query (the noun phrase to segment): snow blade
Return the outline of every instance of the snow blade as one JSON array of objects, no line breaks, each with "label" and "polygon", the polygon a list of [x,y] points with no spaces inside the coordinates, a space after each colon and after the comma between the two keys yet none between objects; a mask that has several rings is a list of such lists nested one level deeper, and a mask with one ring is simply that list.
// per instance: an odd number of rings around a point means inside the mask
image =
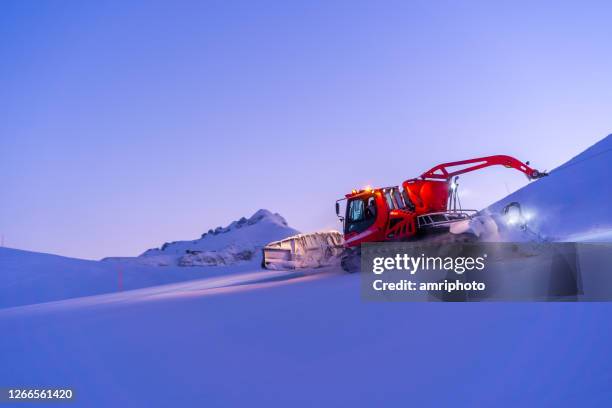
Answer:
[{"label": "snow blade", "polygon": [[262,267],[275,270],[303,268],[311,268],[329,265],[336,263],[343,250],[343,237],[338,231],[330,231],[328,232],[317,232],[309,234],[301,234],[289,237],[282,240],[269,243],[263,249],[263,256]]}]

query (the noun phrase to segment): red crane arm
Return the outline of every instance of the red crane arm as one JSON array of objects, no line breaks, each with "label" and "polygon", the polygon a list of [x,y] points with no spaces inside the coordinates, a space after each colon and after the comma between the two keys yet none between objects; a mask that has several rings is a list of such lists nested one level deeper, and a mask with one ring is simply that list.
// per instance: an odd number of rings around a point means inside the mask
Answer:
[{"label": "red crane arm", "polygon": [[[481,169],[487,167],[497,165],[501,165],[508,168],[513,168],[524,173],[530,179],[537,179],[548,175],[547,173],[541,172],[518,160],[510,156],[504,155],[489,156],[440,164],[423,173],[419,178],[426,179],[435,179],[448,180],[454,176]],[[452,167],[463,166],[463,167],[452,172]]]}]

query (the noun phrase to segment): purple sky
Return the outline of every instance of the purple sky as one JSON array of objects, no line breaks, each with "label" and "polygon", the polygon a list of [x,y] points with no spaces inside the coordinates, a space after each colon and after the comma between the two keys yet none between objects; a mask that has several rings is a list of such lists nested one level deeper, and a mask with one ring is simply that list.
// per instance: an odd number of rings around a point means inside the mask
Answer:
[{"label": "purple sky", "polygon": [[[553,168],[612,132],[612,7],[605,3],[513,2],[265,2],[134,2],[4,1],[0,15],[0,181],[0,230],[7,246],[86,258],[136,254],[166,241],[195,238],[208,229],[264,208],[283,214],[293,227],[305,231],[337,227],[333,201],[356,186],[397,184],[441,162],[499,153],[513,155],[541,169]],[[521,174],[500,168],[462,177],[463,205],[479,209],[527,183]]]}]

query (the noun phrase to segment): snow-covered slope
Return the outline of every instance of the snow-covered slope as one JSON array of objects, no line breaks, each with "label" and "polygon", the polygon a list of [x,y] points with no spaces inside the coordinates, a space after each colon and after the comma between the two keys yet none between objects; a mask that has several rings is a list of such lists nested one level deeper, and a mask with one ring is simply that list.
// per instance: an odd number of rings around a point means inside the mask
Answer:
[{"label": "snow-covered slope", "polygon": [[458,305],[423,303],[368,303],[359,298],[361,279],[358,275],[319,270],[317,274],[286,280],[270,280],[266,283],[242,284],[221,288],[198,282],[12,309],[0,310],[1,356],[0,383],[26,387],[48,384],[75,388],[76,401],[65,406],[82,407],[128,406],[133,407],[372,407],[376,406],[457,407],[517,407],[608,406],[612,393],[609,384],[612,332],[610,303],[548,304],[480,303],[454,309]]},{"label": "snow-covered slope", "polygon": [[609,206],[612,201],[612,135],[610,135],[551,172],[549,176],[533,182],[487,208],[493,213],[498,213],[508,203],[515,201],[520,203],[531,228],[550,239],[557,240],[591,240],[587,237],[612,237],[609,233],[612,228],[612,211]]},{"label": "snow-covered slope", "polygon": [[[152,249],[135,258],[109,258],[104,262],[84,260],[7,248],[0,248],[0,308],[127,290],[183,281],[245,272],[260,268],[262,247],[269,242],[281,239],[298,232],[289,227],[281,216],[261,209],[248,219],[244,218],[232,223],[227,227],[210,231],[197,240],[165,244],[162,249]],[[193,265],[197,267],[186,268],[181,265]],[[163,269],[157,265],[167,265]]]},{"label": "snow-covered slope", "polygon": [[254,268],[252,264],[237,265],[212,268],[206,267],[192,268],[172,267],[162,268],[130,262],[103,262],[77,259],[48,254],[32,252],[8,248],[0,248],[0,308],[44,302],[134,289],[207,277],[233,274],[248,271]]},{"label": "snow-covered slope", "polygon": [[218,227],[203,234],[199,239],[188,241],[177,241],[163,244],[160,248],[149,249],[137,258],[107,258],[106,261],[131,260],[141,264],[164,266],[209,266],[228,265],[251,261],[261,263],[261,250],[267,243],[285,238],[300,232],[290,227],[282,216],[261,208],[248,219],[244,217],[231,223],[226,227]]}]

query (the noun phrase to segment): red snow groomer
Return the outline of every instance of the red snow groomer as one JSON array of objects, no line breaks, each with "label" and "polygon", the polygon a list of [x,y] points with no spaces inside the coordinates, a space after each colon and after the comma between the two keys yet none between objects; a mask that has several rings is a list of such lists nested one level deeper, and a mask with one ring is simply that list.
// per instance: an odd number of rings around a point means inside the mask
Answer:
[{"label": "red snow groomer", "polygon": [[[524,163],[512,157],[504,155],[497,155],[440,164],[423,173],[418,177],[404,181],[401,188],[397,186],[354,190],[343,198],[336,201],[336,213],[343,223],[345,255],[342,264],[345,269],[350,269],[349,264],[353,255],[359,252],[360,244],[370,242],[403,241],[441,232],[448,232],[453,223],[471,218],[478,211],[461,209],[457,189],[458,185],[457,180],[459,175],[492,166],[499,165],[509,168],[513,168],[525,174],[529,180],[537,179],[548,175],[530,167],[528,162]],[[345,216],[340,216],[340,202],[346,200]]]}]

